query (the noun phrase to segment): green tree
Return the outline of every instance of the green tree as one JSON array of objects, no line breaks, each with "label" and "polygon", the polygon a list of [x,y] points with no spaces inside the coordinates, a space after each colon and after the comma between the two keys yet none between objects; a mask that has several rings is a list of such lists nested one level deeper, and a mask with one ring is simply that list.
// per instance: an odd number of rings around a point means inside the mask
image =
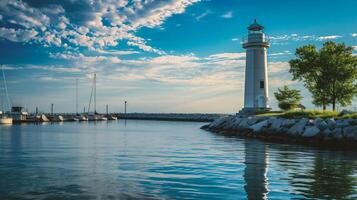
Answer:
[{"label": "green tree", "polygon": [[290,110],[296,108],[300,103],[300,99],[301,101],[302,97],[299,90],[293,89],[289,89],[288,86],[285,85],[283,88],[279,88],[278,90],[279,91],[274,93],[275,97],[278,101],[278,106],[283,110]]},{"label": "green tree", "polygon": [[354,97],[357,93],[357,56],[352,55],[353,47],[346,47],[344,43],[337,44],[331,41],[329,41],[324,43],[322,48],[318,51],[314,45],[307,45],[296,49],[295,55],[298,58],[290,60],[290,72],[293,76],[293,80],[298,80],[302,81],[307,89],[312,93],[313,99],[313,103],[318,106],[322,106],[325,111],[327,105],[331,105],[334,111],[337,103],[343,106],[351,104]]}]

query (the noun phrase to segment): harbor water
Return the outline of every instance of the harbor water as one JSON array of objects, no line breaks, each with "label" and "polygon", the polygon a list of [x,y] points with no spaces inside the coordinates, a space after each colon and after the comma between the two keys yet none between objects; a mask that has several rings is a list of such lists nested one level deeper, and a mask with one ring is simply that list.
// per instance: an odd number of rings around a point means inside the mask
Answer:
[{"label": "harbor water", "polygon": [[357,199],[357,152],[345,152],[324,150],[305,146],[271,143],[250,139],[222,136],[199,129],[205,123],[195,122],[176,122],[133,120],[120,120],[116,121],[51,123],[37,124],[16,124],[8,126],[0,126],[0,199],[170,199]]}]

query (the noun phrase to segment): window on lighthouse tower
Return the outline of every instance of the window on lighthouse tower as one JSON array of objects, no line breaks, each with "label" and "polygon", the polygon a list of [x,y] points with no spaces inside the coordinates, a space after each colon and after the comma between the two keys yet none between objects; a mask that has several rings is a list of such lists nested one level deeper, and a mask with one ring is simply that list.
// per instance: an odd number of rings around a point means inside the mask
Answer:
[{"label": "window on lighthouse tower", "polygon": [[264,81],[260,81],[260,88],[263,89],[264,89]]}]

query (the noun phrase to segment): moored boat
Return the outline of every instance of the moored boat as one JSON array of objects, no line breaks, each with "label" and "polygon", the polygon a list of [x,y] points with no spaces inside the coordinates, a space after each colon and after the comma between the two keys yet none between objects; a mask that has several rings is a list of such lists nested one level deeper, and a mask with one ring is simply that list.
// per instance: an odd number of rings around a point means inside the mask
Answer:
[{"label": "moored boat", "polygon": [[1,111],[0,112],[0,124],[12,124],[13,123],[13,119],[10,117],[9,117]]},{"label": "moored boat", "polygon": [[107,118],[109,120],[117,120],[118,118],[112,115],[108,115]]},{"label": "moored boat", "polygon": [[[12,124],[13,122],[13,118],[8,116],[5,112],[0,111],[0,124]],[[9,110],[11,106],[10,104],[10,101],[7,88],[7,84],[6,82],[4,70],[3,66],[2,65],[2,70],[3,80],[5,92],[6,97]]]},{"label": "moored boat", "polygon": [[41,115],[37,115],[36,118],[38,122],[49,122],[50,120],[45,116],[47,115],[42,114]]}]

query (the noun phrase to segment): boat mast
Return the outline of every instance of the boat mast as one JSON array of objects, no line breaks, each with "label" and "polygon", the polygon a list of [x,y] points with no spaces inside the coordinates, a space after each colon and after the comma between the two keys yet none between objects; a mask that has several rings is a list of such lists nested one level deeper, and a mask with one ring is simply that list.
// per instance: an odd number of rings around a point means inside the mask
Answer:
[{"label": "boat mast", "polygon": [[96,111],[96,72],[94,75],[94,114],[98,113]]},{"label": "boat mast", "polygon": [[76,80],[76,113],[78,116],[78,77]]},{"label": "boat mast", "polygon": [[10,101],[8,93],[7,85],[5,77],[4,69],[3,65],[1,65],[2,67],[2,72],[4,84],[4,87],[7,100],[8,107],[11,111]]}]

